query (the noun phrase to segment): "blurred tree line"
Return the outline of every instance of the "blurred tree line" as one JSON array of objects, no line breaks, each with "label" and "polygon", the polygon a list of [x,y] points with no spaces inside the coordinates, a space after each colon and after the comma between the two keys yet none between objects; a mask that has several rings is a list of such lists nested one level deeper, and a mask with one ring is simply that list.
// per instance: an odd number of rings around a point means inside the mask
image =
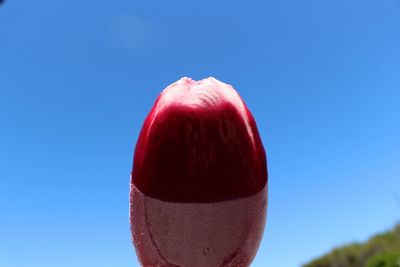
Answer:
[{"label": "blurred tree line", "polygon": [[375,236],[366,242],[364,243],[355,243],[334,249],[333,251],[307,264],[303,265],[303,267],[400,267],[400,224],[392,230]]}]

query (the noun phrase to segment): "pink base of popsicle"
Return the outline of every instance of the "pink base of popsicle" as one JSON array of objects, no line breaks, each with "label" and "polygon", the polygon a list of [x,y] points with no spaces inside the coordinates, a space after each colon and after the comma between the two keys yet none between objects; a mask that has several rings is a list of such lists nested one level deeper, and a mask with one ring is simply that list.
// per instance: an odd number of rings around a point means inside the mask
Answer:
[{"label": "pink base of popsicle", "polygon": [[182,203],[162,201],[142,194],[135,186],[131,185],[131,202],[130,216],[133,238],[137,254],[142,266],[176,266],[205,267],[230,266],[234,267],[249,266],[256,254],[264,230],[266,219],[267,197],[268,183],[263,189],[254,195],[238,199],[213,203]]}]

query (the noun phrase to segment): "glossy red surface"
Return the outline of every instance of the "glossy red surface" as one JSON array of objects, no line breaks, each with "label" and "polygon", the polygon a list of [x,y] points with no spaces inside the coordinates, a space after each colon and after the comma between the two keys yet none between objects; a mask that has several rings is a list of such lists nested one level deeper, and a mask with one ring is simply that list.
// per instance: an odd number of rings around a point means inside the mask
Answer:
[{"label": "glossy red surface", "polygon": [[[139,190],[147,195],[158,199],[176,202],[212,202],[233,199],[251,195],[261,190],[267,182],[267,174],[265,154],[254,119],[238,95],[233,95],[239,99],[237,103],[224,99],[223,94],[237,93],[231,89],[225,92],[219,87],[228,86],[211,78],[210,83],[215,86],[195,88],[196,83],[191,80],[179,88],[166,88],[173,94],[173,90],[197,90],[203,93],[191,94],[192,98],[204,98],[196,105],[191,101],[186,102],[179,96],[159,107],[163,93],[155,104],[145,121],[138,140],[135,151],[132,175],[132,181]],[[217,95],[212,90],[222,90]],[[242,107],[246,114],[241,114]],[[234,104],[244,106],[239,108]],[[208,93],[207,98],[203,96]]]}]

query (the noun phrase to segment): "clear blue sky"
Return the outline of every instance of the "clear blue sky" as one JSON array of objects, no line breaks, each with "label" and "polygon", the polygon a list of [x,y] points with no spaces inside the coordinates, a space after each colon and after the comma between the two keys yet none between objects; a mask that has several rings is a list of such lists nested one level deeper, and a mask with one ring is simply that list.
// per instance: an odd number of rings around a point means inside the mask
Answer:
[{"label": "clear blue sky", "polygon": [[391,228],[400,217],[394,196],[400,189],[400,0],[300,0],[246,1],[242,0],[200,1],[173,0],[31,1],[6,0],[0,7],[0,267],[7,267],[126,267],[139,266],[130,239],[128,215],[129,177],[134,146],[144,118],[160,91],[169,84],[185,75],[199,80],[210,75],[233,85],[244,98],[255,117],[268,155],[270,182],[270,197],[267,228],[253,267],[295,267],[336,246],[354,240],[364,240],[376,232]]}]

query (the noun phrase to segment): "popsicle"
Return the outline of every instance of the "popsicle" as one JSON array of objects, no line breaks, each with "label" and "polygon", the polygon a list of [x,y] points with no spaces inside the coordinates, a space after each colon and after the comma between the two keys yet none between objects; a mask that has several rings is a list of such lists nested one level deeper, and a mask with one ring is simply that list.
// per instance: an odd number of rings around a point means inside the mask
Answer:
[{"label": "popsicle", "polygon": [[249,266],[256,254],[265,228],[268,197],[268,179],[266,155],[254,118],[237,91],[231,86],[211,77],[197,82],[185,77],[172,84],[162,91],[144,122],[135,147],[130,189],[130,218],[132,237],[137,256],[142,266],[167,266],[196,267],[230,266],[234,267]]}]

